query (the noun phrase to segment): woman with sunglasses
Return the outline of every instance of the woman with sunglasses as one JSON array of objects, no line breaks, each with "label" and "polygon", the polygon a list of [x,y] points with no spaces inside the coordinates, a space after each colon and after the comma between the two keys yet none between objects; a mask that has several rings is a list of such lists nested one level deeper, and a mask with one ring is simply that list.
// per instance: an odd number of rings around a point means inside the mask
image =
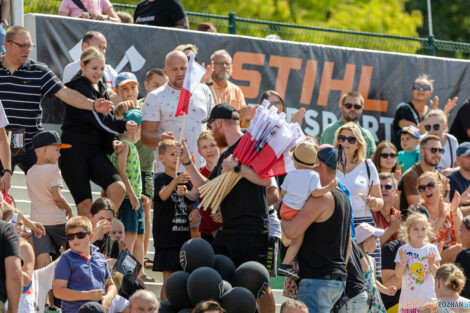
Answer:
[{"label": "woman with sunglasses", "polygon": [[390,173],[394,174],[396,180],[398,181],[401,176],[401,172],[397,165],[397,157],[398,151],[394,144],[388,141],[384,140],[377,145],[377,149],[372,158],[372,161],[377,169],[378,173]]},{"label": "woman with sunglasses", "polygon": [[456,155],[458,144],[456,137],[448,133],[448,120],[447,116],[443,111],[439,109],[435,109],[428,112],[425,117],[423,123],[423,127],[426,134],[434,135],[438,136],[441,140],[441,144],[444,150],[439,163],[436,170],[442,171],[454,167],[456,159]]},{"label": "woman with sunglasses", "polygon": [[451,204],[443,201],[444,187],[437,173],[435,172],[425,172],[418,178],[418,190],[422,200],[422,204],[428,211],[430,215],[432,226],[436,241],[446,247],[455,245],[459,240],[460,227],[463,217],[459,207],[460,203],[460,196],[457,191]]},{"label": "woman with sunglasses", "polygon": [[[336,131],[334,145],[341,151],[337,175],[350,190],[354,221],[354,227],[363,222],[365,222],[375,227],[377,226],[372,215],[371,210],[377,211],[381,210],[384,204],[381,192],[379,176],[376,168],[372,161],[366,158],[367,144],[358,125],[353,122],[348,122],[342,126]],[[371,255],[376,261],[377,276],[381,278],[381,261],[380,244],[379,240],[377,248]]]}]

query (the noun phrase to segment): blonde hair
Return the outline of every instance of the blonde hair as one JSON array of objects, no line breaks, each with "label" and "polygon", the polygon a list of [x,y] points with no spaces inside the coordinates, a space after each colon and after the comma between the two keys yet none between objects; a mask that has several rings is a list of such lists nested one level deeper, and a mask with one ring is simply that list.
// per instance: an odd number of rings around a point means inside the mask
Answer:
[{"label": "blonde hair", "polygon": [[125,229],[124,224],[119,219],[114,217],[111,224],[111,229],[113,226],[114,225],[119,225],[120,228]]},{"label": "blonde hair", "polygon": [[460,268],[454,264],[448,263],[439,267],[436,272],[435,277],[436,280],[439,279],[444,283],[445,287],[455,292],[460,293],[464,287],[466,282],[466,279],[464,274]]},{"label": "blonde hair", "polygon": [[171,139],[168,139],[161,141],[158,146],[158,149],[159,155],[163,155],[169,147],[176,147],[176,141]]},{"label": "blonde hair", "polygon": [[[95,59],[99,59],[105,62],[105,58],[102,52],[100,51],[95,47],[89,47],[83,51],[80,57],[80,63],[82,63],[85,65],[87,65],[91,60]],[[82,70],[80,69],[78,72],[78,74],[82,74]]]},{"label": "blonde hair", "polygon": [[180,45],[179,45],[174,49],[180,51],[184,53],[185,50],[191,50],[195,56],[198,52],[198,47],[192,44],[182,44]]},{"label": "blonde hair", "polygon": [[424,214],[416,212],[407,217],[406,222],[402,225],[400,229],[399,236],[404,242],[409,243],[411,240],[409,233],[410,229],[415,225],[420,222],[424,223],[426,225],[427,241],[427,242],[431,241],[434,236],[432,229],[427,217]]},{"label": "blonde hair", "polygon": [[440,192],[441,190],[441,195],[444,191],[444,186],[440,178],[438,173],[436,172],[427,171],[420,175],[418,179],[417,184],[419,186],[422,179],[427,178],[429,178],[435,181],[438,185]]},{"label": "blonde hair", "polygon": [[357,139],[359,146],[355,152],[354,153],[352,161],[354,163],[363,163],[366,159],[367,144],[362,134],[361,130],[357,124],[353,122],[348,122],[335,131],[334,146],[338,147],[338,140],[337,138],[340,133],[344,130],[350,130]]},{"label": "blonde hair", "polygon": [[92,230],[92,224],[90,220],[86,217],[82,216],[77,216],[70,218],[66,224],[66,231],[67,233],[70,229],[77,228],[81,228],[85,230],[87,232],[91,232]]},{"label": "blonde hair", "polygon": [[197,141],[197,145],[199,149],[200,141],[205,140],[215,140],[211,132],[212,131],[207,130],[205,131],[204,131],[198,136]]},{"label": "blonde hair", "polygon": [[123,278],[124,275],[122,273],[115,271],[114,270],[111,274],[112,279],[118,291],[122,284]]}]

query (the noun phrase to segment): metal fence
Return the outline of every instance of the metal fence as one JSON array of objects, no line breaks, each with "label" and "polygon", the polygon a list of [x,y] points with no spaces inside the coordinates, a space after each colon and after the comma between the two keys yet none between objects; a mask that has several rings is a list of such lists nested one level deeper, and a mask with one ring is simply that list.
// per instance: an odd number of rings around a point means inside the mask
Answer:
[{"label": "metal fence", "polygon": [[[231,13],[226,16],[193,12],[187,12],[192,30],[198,24],[204,22],[210,22],[216,26],[218,32],[259,37],[265,37],[269,35],[277,35],[283,40],[332,45],[406,53],[415,53],[460,58],[470,57],[470,44],[464,43],[439,40],[431,36],[426,38],[412,37],[405,37],[382,34],[316,27],[243,18]],[[24,9],[25,13],[34,13],[57,14],[61,0],[30,0],[25,2]],[[133,15],[136,5],[114,3],[115,11],[126,11]]]}]

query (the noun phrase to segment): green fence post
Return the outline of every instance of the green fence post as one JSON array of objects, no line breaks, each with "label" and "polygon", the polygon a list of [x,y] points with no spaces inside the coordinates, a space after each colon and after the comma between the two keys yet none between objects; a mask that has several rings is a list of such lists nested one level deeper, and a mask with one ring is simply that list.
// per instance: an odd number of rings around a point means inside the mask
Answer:
[{"label": "green fence post", "polygon": [[236,13],[232,12],[228,14],[228,30],[230,34],[236,34]]},{"label": "green fence post", "polygon": [[430,35],[427,37],[429,46],[428,50],[428,54],[434,56],[436,52],[436,49],[435,40],[434,36]]}]

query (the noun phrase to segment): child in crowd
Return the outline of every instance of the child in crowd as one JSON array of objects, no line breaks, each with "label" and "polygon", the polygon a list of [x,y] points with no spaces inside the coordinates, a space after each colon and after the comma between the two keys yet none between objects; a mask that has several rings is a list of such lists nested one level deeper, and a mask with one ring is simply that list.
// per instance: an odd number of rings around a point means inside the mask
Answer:
[{"label": "child in crowd", "polygon": [[155,258],[153,266],[153,270],[163,272],[163,284],[160,296],[161,301],[166,301],[166,296],[164,290],[167,278],[175,271],[181,270],[181,266],[179,260],[179,252],[182,244],[191,238],[188,217],[188,205],[195,201],[197,196],[196,189],[189,191],[190,187],[189,182],[190,178],[188,173],[177,174],[176,165],[177,161],[176,148],[176,141],[167,139],[160,142],[158,149],[160,162],[164,165],[165,171],[156,174],[155,181],[154,215],[153,222],[153,234],[155,249]]},{"label": "child in crowd", "polygon": [[123,149],[118,153],[114,152],[110,158],[122,179],[126,189],[126,195],[118,211],[118,217],[123,223],[125,227],[125,246],[141,264],[144,264],[144,238],[145,230],[144,211],[141,200],[142,185],[139,156],[135,144],[140,138],[140,127],[142,120],[142,112],[136,109],[128,110],[124,115],[124,119],[135,122],[138,126],[136,134],[131,134],[127,133],[121,136],[120,140],[123,144]]},{"label": "child in crowd", "polygon": [[423,306],[437,299],[434,288],[435,283],[434,276],[439,266],[439,262],[441,259],[439,252],[436,246],[429,243],[433,236],[430,223],[425,215],[419,213],[415,213],[408,217],[402,230],[402,239],[407,243],[400,247],[395,258],[395,274],[398,279],[402,278],[402,282],[401,293],[399,301],[399,313],[412,312],[416,312]]},{"label": "child in crowd", "polygon": [[100,253],[102,253],[108,260],[108,264],[112,267],[118,258],[120,250],[119,247],[119,243],[109,236],[110,233],[111,223],[115,215],[115,209],[113,204],[110,199],[101,197],[94,201],[91,207],[89,217],[90,221],[92,222],[93,234],[92,244],[98,247]]},{"label": "child in crowd", "polygon": [[32,137],[32,144],[37,157],[37,161],[35,165],[28,170],[26,177],[27,189],[29,198],[31,202],[31,219],[44,225],[46,231],[45,235],[39,238],[33,235],[33,244],[36,256],[37,268],[41,268],[46,266],[51,262],[51,258],[56,259],[60,254],[61,247],[65,245],[66,241],[65,232],[65,226],[67,219],[73,216],[72,209],[60,191],[63,187],[61,172],[57,164],[60,156],[60,149],[69,148],[72,146],[66,144],[62,144],[59,135],[54,131],[43,131]]},{"label": "child in crowd", "polygon": [[120,251],[124,249],[125,247],[125,241],[124,243],[125,235],[125,229],[124,225],[119,219],[115,218],[114,217],[111,223],[110,236],[110,237],[119,243],[119,249]]},{"label": "child in crowd", "polygon": [[381,299],[380,293],[390,296],[394,296],[397,290],[395,286],[385,287],[376,279],[376,272],[375,259],[367,254],[373,253],[377,247],[377,238],[382,236],[384,233],[383,229],[376,228],[366,223],[361,223],[355,227],[356,240],[360,248],[365,255],[368,265],[368,270],[364,272],[364,276],[369,294],[372,295],[372,302],[369,311],[371,313],[379,312],[386,313],[385,307]]},{"label": "child in crowd", "polygon": [[[142,185],[141,199],[144,211],[145,229],[147,230],[144,235],[144,255],[146,254],[150,236],[151,220],[151,214],[150,214],[154,190],[153,175],[153,171],[155,159],[155,150],[143,144],[141,140],[139,140],[135,143],[139,156]],[[132,73],[128,72],[123,72],[116,77],[114,83],[116,93],[120,96],[123,101],[116,106],[115,115],[122,118],[126,112],[133,109],[137,109],[142,111],[143,102],[144,98],[138,100],[139,90],[139,83],[136,76]],[[150,74],[150,79],[154,75],[152,71],[148,71],[145,86],[147,93],[149,92],[148,84],[149,72]],[[153,279],[144,274],[142,278],[146,281],[154,281]]]},{"label": "child in crowd", "polygon": [[117,292],[104,256],[98,252],[98,247],[91,245],[92,233],[92,225],[89,219],[81,216],[70,218],[66,225],[66,236],[70,247],[69,251],[64,253],[59,260],[56,267],[53,289],[54,295],[58,298],[62,299],[61,309],[63,313],[76,313],[84,303],[92,301],[101,301],[102,305],[108,310]]},{"label": "child in crowd", "polygon": [[[220,154],[220,150],[219,150],[213,137],[211,131],[203,131],[199,136],[197,140],[198,152],[205,160],[206,164],[198,170],[204,177],[208,178],[210,174],[217,164]],[[216,213],[215,218],[212,215],[210,209],[206,210],[205,211],[203,207],[200,211],[201,221],[199,226],[199,230],[202,238],[212,243],[216,231],[222,227],[222,223],[214,221],[214,219],[221,219],[220,216],[220,211]]]},{"label": "child in crowd", "polygon": [[[129,303],[127,299],[123,297],[118,294],[114,298],[112,302],[108,313],[119,313],[124,312],[126,308],[127,308]],[[120,288],[123,282],[123,274],[119,272],[115,271],[114,271],[111,276],[117,290]]]},{"label": "child in crowd", "polygon": [[[290,157],[293,159],[296,170],[287,174],[284,181],[281,186],[281,196],[283,196],[283,202],[280,214],[283,219],[288,220],[292,219],[302,208],[309,196],[318,197],[322,197],[337,186],[337,180],[336,178],[326,186],[322,187],[320,183],[320,179],[318,173],[312,170],[317,161],[317,152],[314,144],[310,142],[302,142],[290,151]],[[288,276],[294,279],[300,278],[291,264],[298,252],[303,242],[303,235],[298,238],[293,239],[278,270],[280,275]]]},{"label": "child in crowd", "polygon": [[421,138],[419,129],[412,125],[410,125],[403,128],[399,131],[402,150],[398,152],[398,158],[397,162],[401,169],[402,173],[404,173],[410,168],[420,161],[419,143]]}]

